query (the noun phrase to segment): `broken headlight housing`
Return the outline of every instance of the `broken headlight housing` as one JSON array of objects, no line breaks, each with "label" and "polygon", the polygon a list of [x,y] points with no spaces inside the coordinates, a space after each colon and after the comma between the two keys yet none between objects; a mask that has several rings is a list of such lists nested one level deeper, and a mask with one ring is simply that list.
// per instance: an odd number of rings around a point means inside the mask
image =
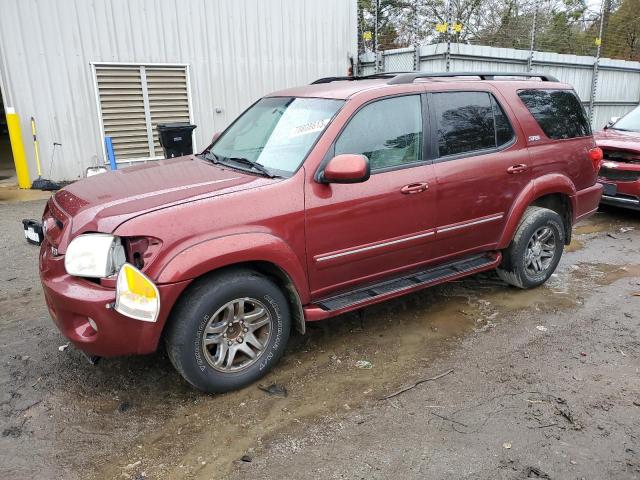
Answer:
[{"label": "broken headlight housing", "polygon": [[80,235],[72,240],[66,250],[65,257],[65,269],[69,275],[92,278],[106,278],[115,275],[126,262],[125,250],[119,237],[108,234],[96,233],[85,234]]}]

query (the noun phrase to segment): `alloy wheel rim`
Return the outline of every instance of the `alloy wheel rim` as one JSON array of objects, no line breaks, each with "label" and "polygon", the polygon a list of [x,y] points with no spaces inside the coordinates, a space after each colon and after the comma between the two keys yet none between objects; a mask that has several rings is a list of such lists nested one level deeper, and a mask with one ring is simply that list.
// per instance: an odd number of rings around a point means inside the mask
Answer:
[{"label": "alloy wheel rim", "polygon": [[557,246],[556,235],[551,227],[545,226],[536,230],[528,242],[525,252],[525,269],[530,276],[538,276],[546,272],[549,268],[555,256]]},{"label": "alloy wheel rim", "polygon": [[202,349],[205,357],[210,366],[216,370],[227,373],[245,369],[254,364],[264,352],[271,334],[272,317],[266,306],[256,299],[245,297],[232,300],[221,307],[210,317],[203,331],[202,340]]}]

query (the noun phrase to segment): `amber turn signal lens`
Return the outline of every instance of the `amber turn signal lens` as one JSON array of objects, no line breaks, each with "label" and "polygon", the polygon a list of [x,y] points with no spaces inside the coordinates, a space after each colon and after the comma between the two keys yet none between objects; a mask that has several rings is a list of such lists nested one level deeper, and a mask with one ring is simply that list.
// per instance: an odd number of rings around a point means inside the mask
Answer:
[{"label": "amber turn signal lens", "polygon": [[139,320],[152,322],[156,322],[159,312],[160,304],[159,293],[157,288],[152,281],[148,278],[139,270],[129,263],[125,263],[120,270],[117,278],[116,287],[116,297],[115,310],[124,315]]}]

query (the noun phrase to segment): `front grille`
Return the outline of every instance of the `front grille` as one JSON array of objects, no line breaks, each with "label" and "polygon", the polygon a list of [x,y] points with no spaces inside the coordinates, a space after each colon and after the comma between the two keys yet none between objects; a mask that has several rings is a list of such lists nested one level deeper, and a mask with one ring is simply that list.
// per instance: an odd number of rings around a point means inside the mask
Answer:
[{"label": "front grille", "polygon": [[634,171],[617,169],[613,169],[605,167],[602,167],[600,170],[599,175],[603,178],[614,181],[636,181],[640,179],[640,171]]},{"label": "front grille", "polygon": [[606,160],[627,163],[640,163],[640,152],[607,149],[603,149],[603,157],[606,162]]}]

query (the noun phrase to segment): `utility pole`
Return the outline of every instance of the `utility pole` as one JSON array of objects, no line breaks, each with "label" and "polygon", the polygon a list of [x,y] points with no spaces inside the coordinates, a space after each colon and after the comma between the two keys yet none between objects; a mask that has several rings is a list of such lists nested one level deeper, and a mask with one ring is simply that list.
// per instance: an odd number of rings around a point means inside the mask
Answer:
[{"label": "utility pole", "polygon": [[420,71],[420,55],[419,34],[418,11],[418,0],[414,0],[413,5],[413,38],[414,54],[413,71]]},{"label": "utility pole", "polygon": [[445,55],[446,63],[446,71],[448,72],[450,71],[451,57],[451,32],[452,10],[452,0],[447,0],[447,9],[446,18],[447,32],[447,40],[446,57]]},{"label": "utility pole", "polygon": [[375,57],[375,72],[378,73],[379,71],[378,47],[378,30],[379,14],[380,0],[375,0],[375,14],[374,37],[374,44],[373,49]]},{"label": "utility pole", "polygon": [[380,0],[376,0],[375,3],[375,11],[374,38],[374,42],[373,49],[374,53],[377,53],[378,49],[378,34],[379,12]]},{"label": "utility pole", "polygon": [[533,69],[533,60],[535,45],[537,29],[537,21],[539,5],[537,2],[534,12],[533,21],[531,32],[530,50],[529,54],[528,63],[528,72],[531,72]]},{"label": "utility pole", "polygon": [[604,31],[605,17],[605,13],[610,10],[610,0],[603,0],[601,11],[601,15],[599,29],[599,35],[596,40],[597,48],[593,67],[590,98],[589,103],[589,119],[591,123],[593,123],[595,102],[597,91],[599,67],[599,62],[601,54],[602,38]]}]

